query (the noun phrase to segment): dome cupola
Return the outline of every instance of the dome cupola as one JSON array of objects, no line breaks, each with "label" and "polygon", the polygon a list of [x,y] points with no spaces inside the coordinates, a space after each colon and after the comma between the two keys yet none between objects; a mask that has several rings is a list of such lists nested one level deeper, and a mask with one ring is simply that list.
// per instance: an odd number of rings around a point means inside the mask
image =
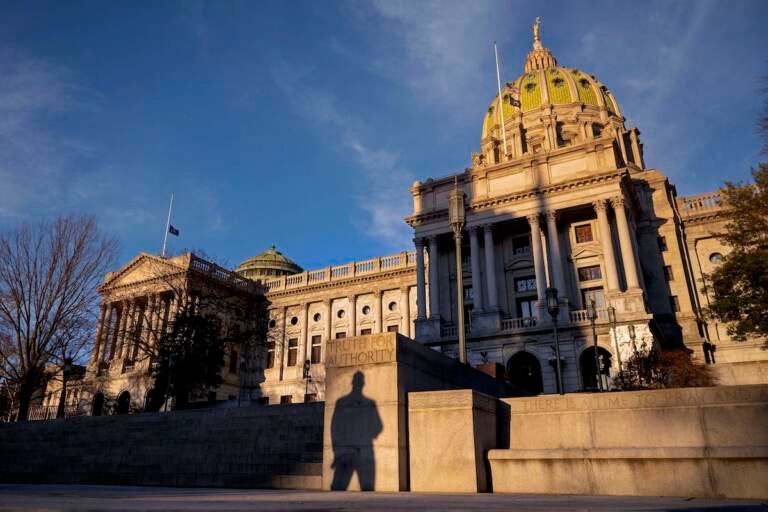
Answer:
[{"label": "dome cupola", "polygon": [[269,249],[257,255],[246,260],[237,267],[235,271],[246,278],[254,280],[265,280],[304,272],[300,266],[277,250],[274,244]]}]

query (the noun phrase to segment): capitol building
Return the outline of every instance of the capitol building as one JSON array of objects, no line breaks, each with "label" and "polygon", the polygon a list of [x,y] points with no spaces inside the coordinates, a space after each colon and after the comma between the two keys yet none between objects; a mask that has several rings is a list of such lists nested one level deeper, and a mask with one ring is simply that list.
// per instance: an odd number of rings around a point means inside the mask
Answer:
[{"label": "capitol building", "polygon": [[[472,167],[438,178],[426,178],[411,185],[412,211],[404,220],[413,230],[413,245],[399,253],[307,271],[274,246],[240,264],[234,271],[218,270],[217,277],[230,286],[242,288],[245,282],[257,282],[269,300],[268,339],[259,357],[260,402],[269,404],[324,400],[325,350],[328,340],[394,331],[444,353],[458,358],[457,273],[461,280],[468,361],[532,394],[557,392],[554,329],[556,323],[564,385],[566,392],[587,391],[610,385],[611,376],[638,348],[686,346],[700,362],[713,363],[722,384],[768,382],[768,358],[756,342],[736,343],[729,338],[725,327],[705,315],[710,297],[701,276],[712,271],[727,251],[714,234],[725,226],[718,192],[682,198],[661,170],[646,167],[640,130],[626,125],[620,102],[606,85],[587,71],[562,65],[540,39],[538,30],[518,77],[500,87],[500,92],[478,116],[479,150],[468,157]],[[114,314],[136,303],[159,303],[150,281],[129,276],[157,257],[144,254],[116,272],[100,288],[104,302],[96,347],[85,378],[98,393],[116,397],[130,388],[130,401],[141,404],[146,389],[137,384],[149,367],[138,363],[141,354],[120,352]],[[456,243],[448,212],[449,197],[458,189],[464,196],[465,226],[461,240],[461,268],[457,268]],[[546,307],[545,289],[558,289],[559,314],[553,318]],[[239,381],[231,376],[217,393],[219,399],[233,398]],[[114,349],[105,351],[105,339],[111,336]],[[237,363],[228,372],[237,373]]]}]

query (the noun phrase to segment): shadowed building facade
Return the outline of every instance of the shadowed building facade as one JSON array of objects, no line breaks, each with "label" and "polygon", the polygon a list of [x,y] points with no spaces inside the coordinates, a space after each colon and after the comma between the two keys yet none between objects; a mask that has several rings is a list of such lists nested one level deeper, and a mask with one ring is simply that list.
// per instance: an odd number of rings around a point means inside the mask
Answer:
[{"label": "shadowed building facade", "polygon": [[[593,299],[597,309],[596,329],[603,373],[616,374],[620,357],[626,361],[637,346],[688,346],[700,360],[716,361],[722,383],[765,382],[768,377],[760,342],[734,343],[724,327],[704,315],[709,298],[702,279],[728,251],[714,235],[725,226],[718,192],[682,198],[662,171],[645,166],[639,129],[626,126],[618,101],[604,84],[588,72],[560,65],[538,37],[525,61],[523,73],[505,85],[482,117],[480,151],[472,155],[471,167],[445,177],[418,181],[412,185],[413,211],[405,220],[414,230],[414,251],[303,272],[289,270],[274,278],[285,262],[270,266],[269,251],[262,256],[263,275],[254,274],[252,258],[237,271],[264,282],[271,302],[270,343],[264,391],[271,401],[299,401],[307,388],[314,397],[322,397],[325,342],[339,337],[395,330],[447,354],[457,354],[456,271],[453,234],[448,220],[448,196],[456,185],[465,193],[466,215],[462,269],[469,363],[501,363],[509,378],[535,391],[555,392],[553,323],[543,304],[547,286],[559,289],[561,355],[567,392],[595,388],[592,328],[586,309]],[[311,360],[310,383],[304,379],[302,360]],[[608,307],[615,308],[615,322],[610,322]]]}]

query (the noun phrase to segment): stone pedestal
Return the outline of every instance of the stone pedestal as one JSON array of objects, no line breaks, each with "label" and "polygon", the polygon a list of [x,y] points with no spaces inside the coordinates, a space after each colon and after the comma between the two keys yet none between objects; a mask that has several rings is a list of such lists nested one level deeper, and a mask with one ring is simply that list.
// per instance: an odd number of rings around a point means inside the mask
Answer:
[{"label": "stone pedestal", "polygon": [[396,333],[383,333],[329,341],[326,359],[326,403],[324,423],[323,458],[323,488],[330,490],[355,490],[404,491],[409,489],[408,424],[408,392],[467,388],[473,388],[493,396],[501,396],[507,391],[504,384],[469,366],[439,353]]},{"label": "stone pedestal", "polygon": [[415,320],[415,324],[416,340],[420,342],[435,340],[439,339],[441,334],[440,329],[440,319],[431,319]]},{"label": "stone pedestal", "polygon": [[409,393],[408,417],[409,421],[409,450],[412,492],[486,492],[491,490],[485,460],[487,450],[497,447],[497,400],[493,397],[471,390],[445,391]]}]

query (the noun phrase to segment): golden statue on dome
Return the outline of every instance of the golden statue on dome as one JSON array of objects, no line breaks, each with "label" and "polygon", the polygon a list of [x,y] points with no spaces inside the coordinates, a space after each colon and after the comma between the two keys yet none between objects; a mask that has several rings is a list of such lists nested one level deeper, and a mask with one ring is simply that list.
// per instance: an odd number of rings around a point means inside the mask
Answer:
[{"label": "golden statue on dome", "polygon": [[540,37],[540,31],[541,17],[537,16],[532,26],[533,32],[533,45],[535,49],[541,49],[542,47]]}]

